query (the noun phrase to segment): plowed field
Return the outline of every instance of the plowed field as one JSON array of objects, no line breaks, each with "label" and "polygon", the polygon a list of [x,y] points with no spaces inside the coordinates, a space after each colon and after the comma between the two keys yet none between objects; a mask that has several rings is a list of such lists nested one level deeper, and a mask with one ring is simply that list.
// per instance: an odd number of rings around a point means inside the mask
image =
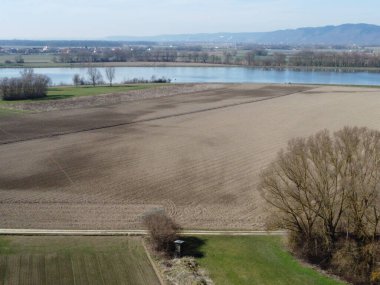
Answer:
[{"label": "plowed field", "polygon": [[107,229],[128,229],[141,228],[140,216],[153,209],[163,208],[186,228],[221,229],[262,229],[265,212],[262,199],[257,191],[258,174],[275,156],[288,140],[296,136],[306,136],[325,128],[334,131],[346,125],[367,126],[373,128],[380,128],[380,89],[368,88],[271,85],[221,85],[213,89],[179,95],[88,107],[31,114],[2,116],[0,122],[0,227],[7,228]]}]

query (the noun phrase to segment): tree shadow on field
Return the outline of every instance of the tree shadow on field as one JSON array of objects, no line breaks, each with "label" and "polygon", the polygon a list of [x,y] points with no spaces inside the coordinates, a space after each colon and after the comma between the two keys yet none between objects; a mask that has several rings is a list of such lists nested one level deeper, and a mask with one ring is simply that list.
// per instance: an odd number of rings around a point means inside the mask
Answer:
[{"label": "tree shadow on field", "polygon": [[201,238],[196,237],[192,237],[186,236],[187,237],[181,236],[181,240],[185,241],[183,248],[183,251],[182,256],[185,256],[198,258],[202,258],[204,257],[204,253],[202,251],[202,247],[206,244],[206,240]]}]

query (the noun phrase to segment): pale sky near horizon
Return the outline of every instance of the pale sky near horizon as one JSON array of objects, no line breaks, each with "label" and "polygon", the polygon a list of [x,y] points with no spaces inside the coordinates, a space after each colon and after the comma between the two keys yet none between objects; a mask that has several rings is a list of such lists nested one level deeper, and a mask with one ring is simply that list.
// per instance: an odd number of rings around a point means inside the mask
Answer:
[{"label": "pale sky near horizon", "polygon": [[143,0],[137,1],[127,0],[0,0],[0,39],[95,39],[110,36],[138,36],[191,33],[232,32],[258,32],[310,26],[336,25],[346,23],[366,23],[380,25],[380,18],[378,14],[380,4],[379,0],[274,0]]}]

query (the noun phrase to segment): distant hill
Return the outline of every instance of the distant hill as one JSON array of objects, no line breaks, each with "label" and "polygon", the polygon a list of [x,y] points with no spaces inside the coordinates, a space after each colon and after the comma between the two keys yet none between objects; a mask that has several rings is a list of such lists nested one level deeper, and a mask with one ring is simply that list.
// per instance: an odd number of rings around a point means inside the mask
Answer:
[{"label": "distant hill", "polygon": [[193,34],[165,35],[145,37],[137,37],[119,36],[109,37],[105,40],[120,41],[142,41],[165,42],[207,42],[224,43],[228,42],[266,44],[308,45],[372,45],[380,45],[380,26],[365,24],[343,24],[345,25],[318,27],[310,27],[295,29],[281,30],[270,32],[234,33],[215,33]]}]

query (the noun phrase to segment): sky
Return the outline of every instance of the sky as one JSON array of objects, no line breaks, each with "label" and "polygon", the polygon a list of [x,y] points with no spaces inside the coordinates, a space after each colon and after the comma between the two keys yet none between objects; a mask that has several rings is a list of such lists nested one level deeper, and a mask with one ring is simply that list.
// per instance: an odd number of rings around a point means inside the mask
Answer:
[{"label": "sky", "polygon": [[99,39],[109,36],[146,36],[153,35],[199,33],[228,32],[261,32],[282,29],[315,26],[336,25],[346,23],[367,23],[380,25],[380,18],[378,14],[380,4],[380,0],[228,0],[60,0],[0,0],[0,39]]}]

